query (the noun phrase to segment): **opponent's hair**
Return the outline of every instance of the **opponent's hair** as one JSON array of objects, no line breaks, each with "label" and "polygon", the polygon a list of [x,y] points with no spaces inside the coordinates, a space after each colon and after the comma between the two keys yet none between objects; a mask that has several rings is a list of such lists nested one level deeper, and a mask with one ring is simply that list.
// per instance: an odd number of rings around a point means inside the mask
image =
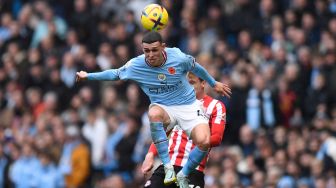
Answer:
[{"label": "opponent's hair", "polygon": [[195,75],[196,78],[202,82],[205,81],[205,80],[199,77],[193,73],[192,72],[188,72],[189,75],[190,73],[194,75]]},{"label": "opponent's hair", "polygon": [[147,33],[143,36],[142,43],[146,43],[150,44],[158,41],[158,42],[162,43],[162,37],[159,33],[154,31],[151,31]]}]

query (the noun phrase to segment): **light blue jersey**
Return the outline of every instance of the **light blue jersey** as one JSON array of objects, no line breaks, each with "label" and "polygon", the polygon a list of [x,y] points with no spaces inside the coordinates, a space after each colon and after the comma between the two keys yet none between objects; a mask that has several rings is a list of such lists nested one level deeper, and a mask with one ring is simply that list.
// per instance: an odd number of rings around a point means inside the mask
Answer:
[{"label": "light blue jersey", "polygon": [[165,48],[163,56],[165,57],[165,62],[159,67],[153,67],[145,61],[145,55],[141,55],[132,59],[119,69],[113,69],[97,73],[88,73],[88,80],[135,80],[150,99],[151,103],[156,103],[168,106],[192,104],[196,99],[194,88],[189,83],[186,76],[187,72],[191,71],[206,81],[213,87],[216,81],[207,73],[205,69],[198,64],[192,56],[184,54],[177,48]]}]

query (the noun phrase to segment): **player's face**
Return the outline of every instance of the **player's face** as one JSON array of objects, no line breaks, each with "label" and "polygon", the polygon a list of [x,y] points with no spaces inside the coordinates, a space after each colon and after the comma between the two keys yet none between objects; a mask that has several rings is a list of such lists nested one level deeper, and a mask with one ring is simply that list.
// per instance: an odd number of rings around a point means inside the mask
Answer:
[{"label": "player's face", "polygon": [[195,89],[196,95],[199,100],[200,97],[198,96],[200,96],[204,93],[205,81],[201,81],[197,76],[189,72],[188,75],[188,80],[191,85],[193,85],[194,89]]},{"label": "player's face", "polygon": [[150,44],[146,43],[143,43],[143,51],[145,55],[147,62],[153,66],[159,66],[163,63],[164,59],[162,53],[163,49],[164,51],[165,44],[158,41]]}]

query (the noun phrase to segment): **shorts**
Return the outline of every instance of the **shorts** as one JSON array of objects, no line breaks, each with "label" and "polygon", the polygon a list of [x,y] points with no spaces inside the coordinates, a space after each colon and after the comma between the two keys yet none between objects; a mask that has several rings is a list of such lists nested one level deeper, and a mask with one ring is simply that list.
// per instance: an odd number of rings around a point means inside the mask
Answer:
[{"label": "shorts", "polygon": [[[163,165],[160,165],[154,172],[149,180],[145,183],[144,188],[177,188],[179,187],[175,184],[172,184],[168,186],[165,186],[163,182],[164,182],[164,178],[165,174]],[[188,176],[189,182],[189,186],[195,188],[204,188],[204,173],[203,173],[199,171],[195,170]],[[177,174],[182,168],[183,167],[175,166],[174,167],[175,173]]]},{"label": "shorts", "polygon": [[173,129],[175,125],[180,125],[181,129],[185,131],[188,136],[190,137],[192,129],[198,125],[201,124],[208,124],[208,120],[205,115],[204,112],[203,106],[200,101],[196,100],[195,102],[189,105],[180,105],[168,106],[160,104],[154,103],[150,105],[150,107],[156,105],[162,108],[166,111],[170,118],[170,123],[167,128],[167,130]]}]

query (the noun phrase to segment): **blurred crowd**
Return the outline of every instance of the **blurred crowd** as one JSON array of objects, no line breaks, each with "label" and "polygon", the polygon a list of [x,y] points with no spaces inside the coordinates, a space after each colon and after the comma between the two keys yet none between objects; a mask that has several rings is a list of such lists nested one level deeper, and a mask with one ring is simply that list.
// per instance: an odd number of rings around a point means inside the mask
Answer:
[{"label": "blurred crowd", "polygon": [[225,103],[227,110],[227,124],[222,145],[212,149],[205,178],[206,188],[234,188],[238,187],[261,188],[336,188],[336,14],[336,0],[186,0],[182,1],[126,0],[0,0],[0,187],[38,188],[77,187],[109,187],[114,188],[141,187],[145,181],[140,167],[151,140],[148,120],[146,116],[149,101],[135,83],[122,81],[112,82],[92,82],[75,83],[75,73],[80,70],[94,72],[122,66],[131,58],[142,53],[141,40],[144,32],[139,23],[141,9],[150,3],[160,3],[169,11],[170,21],[166,29],[160,32],[169,47],[178,47],[184,52],[193,55],[215,78],[231,85],[233,93],[230,99],[218,96],[207,86],[207,92]]}]

